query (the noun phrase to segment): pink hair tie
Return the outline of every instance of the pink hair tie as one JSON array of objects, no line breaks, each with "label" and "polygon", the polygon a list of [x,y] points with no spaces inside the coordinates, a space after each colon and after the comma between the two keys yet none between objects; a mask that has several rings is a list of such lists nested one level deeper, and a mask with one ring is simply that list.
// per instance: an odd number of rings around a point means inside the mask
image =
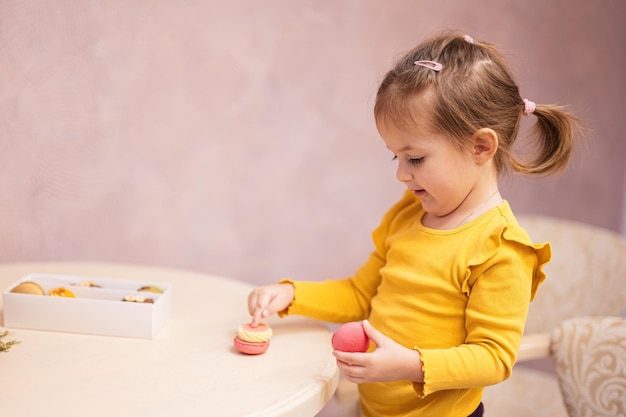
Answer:
[{"label": "pink hair tie", "polygon": [[416,61],[415,60],[414,65],[424,67],[432,70],[436,72],[438,72],[443,68],[442,64],[437,62],[425,60],[419,60],[421,61]]},{"label": "pink hair tie", "polygon": [[471,44],[475,43],[474,42],[474,39],[470,36],[466,34],[466,35],[463,36],[463,39],[467,42]]},{"label": "pink hair tie", "polygon": [[534,113],[534,112],[536,108],[536,103],[527,99],[523,99],[524,105],[524,109],[523,113],[526,117],[527,116],[531,114]]}]

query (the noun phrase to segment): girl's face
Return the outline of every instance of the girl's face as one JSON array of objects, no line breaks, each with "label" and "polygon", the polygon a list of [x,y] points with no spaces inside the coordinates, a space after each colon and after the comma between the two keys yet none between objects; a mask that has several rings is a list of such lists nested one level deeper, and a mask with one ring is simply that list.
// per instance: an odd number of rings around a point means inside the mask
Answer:
[{"label": "girl's face", "polygon": [[381,136],[387,147],[393,154],[398,164],[396,176],[398,180],[404,184],[421,200],[424,210],[432,216],[443,217],[453,215],[457,209],[464,210],[473,203],[473,198],[468,198],[477,187],[480,178],[479,167],[472,158],[470,150],[463,150],[450,138],[440,133],[433,133],[424,128],[417,126],[409,132],[399,129],[390,123],[379,123],[378,128]]}]

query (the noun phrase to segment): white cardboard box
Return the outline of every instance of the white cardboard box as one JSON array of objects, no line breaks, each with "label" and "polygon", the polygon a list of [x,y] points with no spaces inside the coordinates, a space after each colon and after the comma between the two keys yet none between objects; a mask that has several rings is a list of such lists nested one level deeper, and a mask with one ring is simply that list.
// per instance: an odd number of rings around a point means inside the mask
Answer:
[{"label": "white cardboard box", "polygon": [[[169,318],[171,313],[171,284],[115,279],[32,273],[18,280],[3,292],[4,318],[4,327],[116,336],[153,339]],[[32,281],[37,283],[48,293],[52,288],[63,287],[75,294],[76,298],[16,293],[10,291],[23,281]],[[153,299],[154,303],[142,303],[122,301],[128,295],[138,295]],[[154,285],[161,289],[164,293],[138,292],[139,287]],[[99,287],[78,285],[89,281]]]}]

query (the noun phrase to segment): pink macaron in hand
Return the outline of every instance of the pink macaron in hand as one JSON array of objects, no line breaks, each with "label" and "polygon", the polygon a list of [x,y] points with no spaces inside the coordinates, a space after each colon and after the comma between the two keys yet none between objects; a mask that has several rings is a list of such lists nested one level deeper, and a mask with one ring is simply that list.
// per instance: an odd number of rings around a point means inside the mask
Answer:
[{"label": "pink macaron in hand", "polygon": [[336,330],[331,339],[331,343],[334,350],[346,352],[366,352],[368,349],[370,344],[370,340],[364,330],[362,322],[351,322],[342,325]]}]

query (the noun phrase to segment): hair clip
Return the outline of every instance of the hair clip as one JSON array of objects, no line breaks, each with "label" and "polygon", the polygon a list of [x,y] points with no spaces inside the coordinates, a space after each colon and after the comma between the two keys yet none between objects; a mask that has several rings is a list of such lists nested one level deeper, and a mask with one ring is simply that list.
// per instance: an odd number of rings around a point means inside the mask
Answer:
[{"label": "hair clip", "polygon": [[464,40],[468,43],[472,44],[474,43],[474,39],[470,36],[466,34],[463,37]]},{"label": "hair clip", "polygon": [[524,116],[527,116],[533,113],[535,113],[534,112],[536,108],[536,103],[527,99],[523,99],[524,105],[524,110],[523,112]]},{"label": "hair clip", "polygon": [[424,67],[432,70],[436,72],[438,72],[443,68],[442,64],[437,62],[425,60],[419,60],[421,61],[416,61],[415,60],[414,65]]}]

